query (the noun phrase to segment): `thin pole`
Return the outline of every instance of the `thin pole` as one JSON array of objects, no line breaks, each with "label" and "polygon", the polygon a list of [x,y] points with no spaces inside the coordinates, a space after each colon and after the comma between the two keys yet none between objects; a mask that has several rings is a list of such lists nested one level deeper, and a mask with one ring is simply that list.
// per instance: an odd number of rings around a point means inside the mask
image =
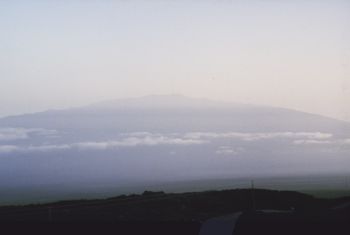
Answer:
[{"label": "thin pole", "polygon": [[252,211],[255,212],[256,208],[255,200],[254,187],[254,180],[251,180],[251,190],[252,204]]}]

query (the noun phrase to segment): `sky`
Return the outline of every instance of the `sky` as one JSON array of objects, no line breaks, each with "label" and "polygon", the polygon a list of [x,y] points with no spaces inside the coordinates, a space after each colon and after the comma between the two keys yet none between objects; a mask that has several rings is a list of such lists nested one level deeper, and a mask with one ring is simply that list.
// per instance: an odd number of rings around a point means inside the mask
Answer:
[{"label": "sky", "polygon": [[104,100],[143,96],[153,94],[181,94],[192,97],[276,106],[289,108],[350,121],[350,0],[284,0],[251,0],[247,1],[229,0],[138,0],[101,0],[15,1],[0,1],[0,116],[84,105]]}]

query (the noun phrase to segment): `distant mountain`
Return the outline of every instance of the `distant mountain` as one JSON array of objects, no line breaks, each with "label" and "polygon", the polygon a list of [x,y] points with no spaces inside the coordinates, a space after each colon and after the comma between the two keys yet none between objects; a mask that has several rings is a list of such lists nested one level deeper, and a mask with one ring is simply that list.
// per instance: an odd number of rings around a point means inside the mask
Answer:
[{"label": "distant mountain", "polygon": [[52,110],[44,112],[8,117],[0,119],[0,126],[39,128],[44,128],[83,129],[90,128],[103,129],[117,131],[154,131],[177,132],[200,131],[238,131],[247,132],[258,131],[262,132],[281,131],[327,131],[334,132],[338,134],[346,133],[350,133],[350,123],[329,118],[318,115],[281,108],[224,102],[214,101],[203,99],[196,99],[178,95],[155,95],[138,98],[108,101],[99,103],[83,107],[61,110]]},{"label": "distant mountain", "polygon": [[25,192],[43,190],[49,195],[58,195],[85,191],[90,192],[98,190],[106,193],[115,188],[125,191],[133,189],[145,189],[146,185],[150,186],[172,181],[183,181],[203,179],[295,175],[306,174],[335,174],[346,173],[350,164],[350,123],[318,115],[281,108],[196,99],[175,95],[169,96],[149,96],[138,98],[102,102],[82,107],[13,116],[0,119],[0,193],[11,199],[17,198]]}]

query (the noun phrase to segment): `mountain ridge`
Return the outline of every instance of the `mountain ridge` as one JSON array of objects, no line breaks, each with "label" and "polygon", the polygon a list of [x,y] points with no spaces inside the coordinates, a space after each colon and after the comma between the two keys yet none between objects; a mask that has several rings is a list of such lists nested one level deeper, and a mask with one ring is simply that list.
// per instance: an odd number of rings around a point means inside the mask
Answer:
[{"label": "mountain ridge", "polygon": [[[103,108],[99,109],[89,108],[53,111],[0,119],[0,194],[12,198],[21,193],[12,191],[8,194],[6,187],[25,188],[46,185],[59,185],[60,194],[67,192],[74,193],[81,190],[94,191],[93,187],[86,187],[97,182],[107,193],[111,190],[109,182],[117,187],[128,186],[138,188],[140,180],[152,186],[158,181],[187,181],[204,178],[239,177],[250,177],[254,174],[265,176],[297,175],[318,173],[322,175],[344,172],[348,172],[350,143],[350,124],[320,116],[285,109],[247,105],[237,106],[223,105],[219,107],[212,103],[207,105],[206,101],[174,96],[153,96],[131,100],[137,104],[131,108],[121,105],[114,109]],[[159,106],[154,108],[152,100],[157,100]],[[163,108],[168,103],[173,104]]]},{"label": "mountain ridge", "polygon": [[97,126],[97,128],[118,130],[123,131],[165,131],[169,132],[180,131],[239,131],[251,132],[268,131],[332,131],[336,130],[337,133],[350,133],[350,123],[316,114],[307,113],[284,108],[247,104],[242,104],[230,102],[213,101],[205,99],[195,98],[190,98],[179,95],[154,95],[137,98],[105,101],[81,107],[58,110],[50,110],[42,112],[5,117],[0,119],[0,127],[3,126],[48,128],[55,129],[56,126],[73,129]]},{"label": "mountain ridge", "polygon": [[[94,102],[90,104],[77,106],[73,107],[54,109],[49,109],[41,111],[25,113],[0,117],[0,121],[4,119],[16,118],[24,116],[44,114],[61,112],[76,111],[80,111],[90,109],[94,109],[94,111],[99,111],[95,109],[101,109],[105,108],[110,109],[116,108],[112,106],[121,106],[125,108],[134,108],[141,105],[134,105],[143,100],[148,100],[148,108],[159,108],[157,102],[160,99],[167,101],[171,100],[173,104],[180,100],[188,102],[196,102],[199,107],[198,104],[202,105],[202,108],[206,106],[213,108],[214,104],[219,107],[232,108],[238,107],[255,108],[262,108],[275,109],[282,110],[288,112],[296,112],[314,116],[328,119],[350,125],[350,122],[332,117],[327,116],[319,114],[288,108],[276,106],[257,104],[236,102],[230,101],[214,100],[206,98],[199,98],[189,97],[184,95],[178,94],[172,94],[168,95],[147,95],[139,97],[126,98],[116,99],[110,99],[97,102]],[[174,106],[178,108],[182,106],[177,104]],[[163,108],[169,108],[169,103],[167,107],[160,107]],[[129,107],[128,104],[132,104]],[[155,102],[157,103],[150,103]]]}]

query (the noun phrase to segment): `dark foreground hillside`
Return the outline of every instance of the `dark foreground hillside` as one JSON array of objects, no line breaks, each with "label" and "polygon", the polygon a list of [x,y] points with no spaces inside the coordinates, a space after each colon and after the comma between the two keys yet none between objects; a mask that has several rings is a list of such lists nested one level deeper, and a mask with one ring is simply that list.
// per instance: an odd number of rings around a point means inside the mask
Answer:
[{"label": "dark foreground hillside", "polygon": [[12,206],[0,207],[0,218],[1,228],[9,230],[14,233],[20,230],[32,230],[37,233],[50,234],[88,234],[159,234],[199,234],[202,225],[209,219],[238,212],[243,212],[237,221],[233,234],[350,234],[350,214],[349,206],[350,198],[328,199],[318,199],[305,194],[289,191],[277,191],[258,189],[237,189],[230,190],[172,194],[168,194],[161,192],[145,192],[141,195],[126,195],[100,200],[89,200],[65,201],[47,204],[19,206]]}]

